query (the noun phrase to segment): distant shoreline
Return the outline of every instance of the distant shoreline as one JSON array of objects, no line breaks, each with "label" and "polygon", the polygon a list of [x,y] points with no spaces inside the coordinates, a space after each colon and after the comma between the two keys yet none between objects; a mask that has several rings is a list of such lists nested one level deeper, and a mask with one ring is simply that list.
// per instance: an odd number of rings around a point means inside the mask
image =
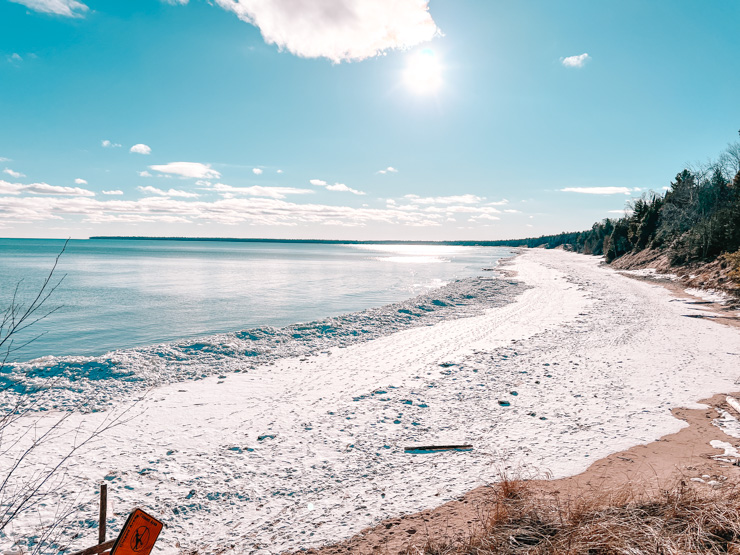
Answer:
[{"label": "distant shoreline", "polygon": [[88,240],[138,240],[161,241],[193,241],[226,242],[273,243],[316,244],[350,244],[408,245],[453,246],[504,246],[515,247],[520,246],[520,240],[469,241],[419,241],[397,240],[344,240],[298,239],[254,238],[203,237],[160,237],[138,236],[91,236]]}]

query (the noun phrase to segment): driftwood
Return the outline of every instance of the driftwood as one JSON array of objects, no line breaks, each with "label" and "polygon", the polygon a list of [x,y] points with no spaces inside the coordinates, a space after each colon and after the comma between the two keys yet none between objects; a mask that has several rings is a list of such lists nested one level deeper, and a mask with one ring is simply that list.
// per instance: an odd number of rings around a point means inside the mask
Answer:
[{"label": "driftwood", "polygon": [[734,398],[730,396],[726,396],[726,401],[730,407],[732,407],[739,415],[740,413],[740,404],[737,399]]},{"label": "driftwood", "polygon": [[431,453],[441,451],[471,451],[474,446],[467,444],[463,444],[459,445],[450,445],[405,447],[404,450],[407,453]]}]

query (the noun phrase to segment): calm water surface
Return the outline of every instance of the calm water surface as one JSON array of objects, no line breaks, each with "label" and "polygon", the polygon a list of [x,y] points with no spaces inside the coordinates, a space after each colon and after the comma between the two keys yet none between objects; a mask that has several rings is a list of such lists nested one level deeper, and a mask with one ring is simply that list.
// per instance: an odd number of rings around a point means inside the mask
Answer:
[{"label": "calm water surface", "polygon": [[[64,280],[49,301],[49,307],[62,306],[55,314],[33,326],[21,340],[44,334],[14,355],[13,360],[28,360],[47,355],[99,355],[109,351],[217,333],[266,326],[280,326],[353,312],[405,299],[452,280],[479,275],[499,259],[510,255],[510,249],[481,247],[354,245],[101,240],[72,240],[61,257],[55,276]],[[57,240],[0,239],[0,307],[8,307],[15,285],[21,281],[20,296],[27,302],[38,290],[64,242]]]}]

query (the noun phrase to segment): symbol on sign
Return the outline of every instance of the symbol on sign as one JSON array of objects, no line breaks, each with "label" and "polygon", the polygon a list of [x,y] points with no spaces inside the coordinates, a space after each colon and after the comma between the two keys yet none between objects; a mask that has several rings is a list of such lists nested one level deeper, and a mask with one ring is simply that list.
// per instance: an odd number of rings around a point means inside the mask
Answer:
[{"label": "symbol on sign", "polygon": [[148,545],[150,533],[149,528],[145,526],[138,527],[133,536],[130,543],[133,551],[137,552],[141,551]]},{"label": "symbol on sign", "polygon": [[150,555],[153,547],[163,527],[162,522],[141,510],[137,508],[131,514],[128,518],[111,550],[110,555]]}]

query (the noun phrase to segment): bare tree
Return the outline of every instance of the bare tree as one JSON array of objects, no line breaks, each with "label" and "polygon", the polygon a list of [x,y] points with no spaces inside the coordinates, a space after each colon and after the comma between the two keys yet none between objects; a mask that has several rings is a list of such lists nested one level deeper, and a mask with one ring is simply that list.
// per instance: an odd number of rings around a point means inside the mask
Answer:
[{"label": "bare tree", "polygon": [[728,179],[730,179],[736,174],[740,173],[740,142],[735,142],[729,144],[723,153],[719,156],[719,164]]},{"label": "bare tree", "polygon": [[[115,426],[125,422],[133,406],[116,414],[107,414],[100,423],[89,429],[71,426],[69,420],[81,408],[83,401],[65,412],[46,411],[45,402],[57,379],[53,376],[47,377],[40,383],[27,380],[28,376],[12,367],[10,361],[14,353],[38,339],[43,333],[24,339],[23,335],[36,323],[50,317],[62,307],[49,305],[50,299],[66,276],[55,277],[59,261],[68,246],[66,241],[37,292],[28,301],[24,301],[20,292],[21,282],[15,285],[9,304],[0,317],[0,375],[4,380],[0,392],[6,402],[0,413],[0,533],[20,517],[36,510],[66,481],[65,466],[75,454]],[[75,509],[74,504],[57,505],[52,521],[39,533],[30,549],[32,553],[40,553],[46,550],[63,522]],[[52,452],[48,448],[52,443],[65,445],[63,449]]]},{"label": "bare tree", "polygon": [[45,311],[48,300],[60,285],[66,276],[62,277],[55,281],[55,272],[62,255],[65,251],[69,241],[67,239],[55,260],[52,267],[34,298],[29,303],[25,304],[19,298],[19,292],[22,280],[15,285],[13,294],[9,305],[5,310],[0,321],[0,351],[4,351],[2,362],[0,362],[0,372],[4,369],[11,355],[39,338],[41,334],[27,340],[19,345],[14,345],[20,334],[36,323],[48,317],[62,307],[58,306]]}]

